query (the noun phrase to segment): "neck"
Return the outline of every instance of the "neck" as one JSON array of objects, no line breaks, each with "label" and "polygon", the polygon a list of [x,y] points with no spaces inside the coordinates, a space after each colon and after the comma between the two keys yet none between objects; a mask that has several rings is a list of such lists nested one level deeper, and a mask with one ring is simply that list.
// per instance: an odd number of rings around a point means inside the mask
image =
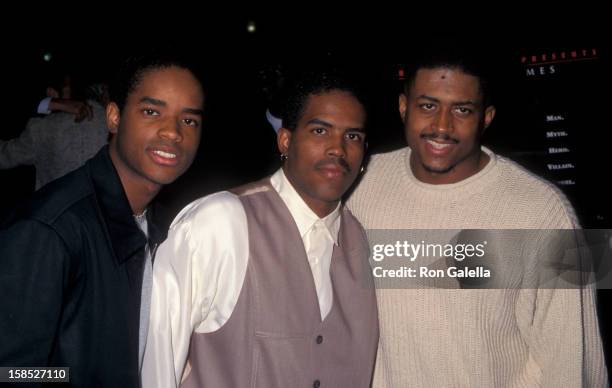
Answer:
[{"label": "neck", "polygon": [[336,201],[332,203],[324,202],[320,204],[312,204],[306,201],[305,201],[309,207],[319,218],[323,218],[327,216],[333,212],[336,208],[338,205],[339,201]]},{"label": "neck", "polygon": [[159,192],[162,187],[151,187],[146,185],[142,185],[134,184],[138,182],[132,182],[129,184],[124,183],[124,179],[120,176],[125,192],[129,202],[133,213],[137,215],[142,214],[151,202]]},{"label": "neck", "polygon": [[118,174],[133,214],[142,214],[161,189],[161,185],[150,181],[125,166],[125,165],[121,160],[114,147],[110,147],[110,155],[113,163]]}]

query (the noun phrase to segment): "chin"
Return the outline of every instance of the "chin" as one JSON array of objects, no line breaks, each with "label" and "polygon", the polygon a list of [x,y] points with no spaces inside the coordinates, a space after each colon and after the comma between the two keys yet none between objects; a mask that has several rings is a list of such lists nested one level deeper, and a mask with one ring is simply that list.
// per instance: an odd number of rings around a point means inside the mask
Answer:
[{"label": "chin", "polygon": [[424,169],[429,172],[432,173],[442,174],[447,173],[451,171],[453,167],[451,166],[444,166],[427,164],[423,164]]},{"label": "chin", "polygon": [[156,183],[160,185],[167,185],[174,182],[181,175],[170,175],[172,176],[166,175],[156,175],[156,176],[149,177],[151,181]]},{"label": "chin", "polygon": [[331,203],[340,201],[345,191],[340,192],[336,191],[332,192],[321,193],[320,197],[323,201]]}]

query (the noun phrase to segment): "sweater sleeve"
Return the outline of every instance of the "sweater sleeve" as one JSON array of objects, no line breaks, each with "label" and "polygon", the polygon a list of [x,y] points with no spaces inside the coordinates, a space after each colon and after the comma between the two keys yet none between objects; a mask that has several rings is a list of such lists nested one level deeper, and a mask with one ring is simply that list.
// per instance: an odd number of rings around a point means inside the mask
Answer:
[{"label": "sweater sleeve", "polygon": [[518,322],[529,350],[527,369],[534,380],[542,382],[541,387],[553,387],[566,386],[603,387],[608,385],[607,370],[605,364],[596,308],[596,292],[592,274],[580,250],[576,249],[576,236],[581,235],[571,230],[543,230],[538,232],[545,237],[539,238],[529,260],[531,264],[526,272],[524,288],[521,290],[516,311]]}]

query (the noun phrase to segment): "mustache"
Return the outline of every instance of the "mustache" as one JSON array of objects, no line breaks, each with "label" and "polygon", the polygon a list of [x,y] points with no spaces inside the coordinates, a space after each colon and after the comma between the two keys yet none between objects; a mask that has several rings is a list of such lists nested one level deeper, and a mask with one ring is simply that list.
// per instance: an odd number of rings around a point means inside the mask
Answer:
[{"label": "mustache", "polygon": [[428,133],[420,134],[420,138],[428,140],[434,140],[438,139],[444,141],[450,141],[454,143],[458,143],[460,142],[456,139],[451,137],[447,134]]},{"label": "mustache", "polygon": [[330,165],[337,166],[344,170],[345,173],[350,173],[351,169],[348,163],[345,159],[341,158],[332,158],[330,159],[321,160],[315,164],[315,168],[318,169]]}]

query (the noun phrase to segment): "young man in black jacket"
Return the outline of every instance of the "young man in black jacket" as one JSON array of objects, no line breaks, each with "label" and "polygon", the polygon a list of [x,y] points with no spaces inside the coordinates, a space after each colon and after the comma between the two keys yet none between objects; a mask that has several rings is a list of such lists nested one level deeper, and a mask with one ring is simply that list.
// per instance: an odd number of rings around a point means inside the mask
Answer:
[{"label": "young man in black jacket", "polygon": [[81,387],[139,387],[139,368],[148,322],[152,259],[157,245],[165,238],[165,233],[154,227],[148,207],[163,185],[170,183],[185,172],[194,159],[200,139],[204,95],[201,83],[192,69],[174,58],[153,56],[134,58],[127,61],[106,111],[108,127],[112,135],[110,142],[81,168],[43,187],[0,235],[0,367],[70,367],[70,386]]}]

